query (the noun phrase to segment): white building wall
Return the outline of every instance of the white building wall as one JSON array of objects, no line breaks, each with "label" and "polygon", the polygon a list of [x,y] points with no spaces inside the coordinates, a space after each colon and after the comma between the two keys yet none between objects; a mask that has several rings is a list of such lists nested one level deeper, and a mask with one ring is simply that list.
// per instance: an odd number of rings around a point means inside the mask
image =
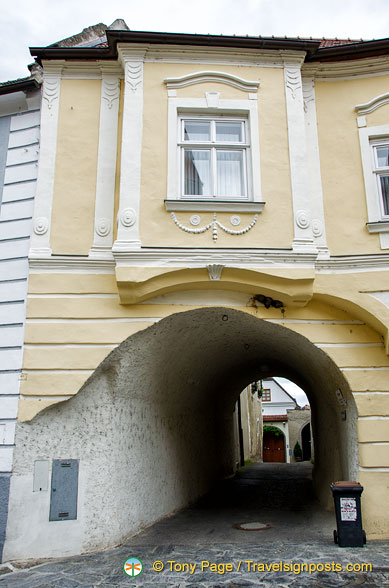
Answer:
[{"label": "white building wall", "polygon": [[296,403],[276,381],[272,379],[263,380],[263,389],[270,389],[271,393],[271,402],[265,401],[262,402],[263,414],[266,415],[286,415],[286,411],[289,409],[293,409],[296,407]]},{"label": "white building wall", "polygon": [[9,115],[9,128],[8,145],[0,210],[0,472],[9,474],[12,470],[12,460],[22,364],[24,330],[25,324],[28,269],[28,256],[36,183],[39,148],[39,133],[40,115],[39,106],[40,96],[38,91],[33,98],[23,101],[27,111]]}]

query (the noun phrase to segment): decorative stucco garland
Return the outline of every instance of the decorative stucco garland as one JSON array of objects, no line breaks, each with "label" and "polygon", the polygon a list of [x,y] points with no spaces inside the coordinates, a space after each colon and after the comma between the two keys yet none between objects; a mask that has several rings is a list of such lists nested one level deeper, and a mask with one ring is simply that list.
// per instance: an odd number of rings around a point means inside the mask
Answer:
[{"label": "decorative stucco garland", "polygon": [[186,232],[194,234],[199,234],[205,232],[212,227],[213,241],[216,242],[218,237],[218,227],[227,233],[231,235],[241,235],[248,232],[256,223],[258,218],[258,214],[255,214],[253,221],[245,228],[240,230],[233,230],[226,227],[216,219],[216,213],[213,214],[213,219],[211,222],[204,226],[196,229],[187,227],[179,222],[174,212],[170,213],[172,218],[177,227]]}]

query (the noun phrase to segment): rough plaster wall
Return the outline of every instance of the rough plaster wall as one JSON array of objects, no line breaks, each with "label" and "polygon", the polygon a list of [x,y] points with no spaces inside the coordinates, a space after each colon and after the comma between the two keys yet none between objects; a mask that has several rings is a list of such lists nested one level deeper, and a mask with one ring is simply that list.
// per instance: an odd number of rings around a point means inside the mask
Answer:
[{"label": "rough plaster wall", "polygon": [[[250,390],[248,395],[249,413],[250,422],[251,440],[251,445],[252,451],[250,457],[261,458],[262,456],[262,438],[263,434],[262,427],[262,402],[258,398],[257,394],[252,394]],[[259,419],[259,427],[258,429],[257,419]]]},{"label": "rough plaster wall", "polygon": [[[301,431],[305,424],[309,423],[311,419],[311,410],[297,410],[287,410],[288,419],[289,437],[290,448],[293,450],[297,440],[302,448],[301,435]],[[291,458],[291,462],[294,462],[296,460],[292,454]],[[313,454],[313,442],[312,444],[312,456]]]},{"label": "rough plaster wall", "polygon": [[[234,471],[233,409],[240,391],[250,382],[274,375],[281,375],[293,380],[305,389],[311,401],[317,450],[317,472],[315,478],[320,497],[327,501],[329,482],[346,475],[351,450],[356,447],[356,438],[346,432],[347,424],[340,420],[335,391],[340,385],[344,391],[347,384],[332,360],[303,337],[285,328],[231,309],[209,308],[172,315],[153,326],[130,337],[109,355],[76,396],[68,401],[45,410],[32,421],[18,425],[14,470],[12,478],[5,558],[58,556],[111,546],[119,542],[127,535],[192,501],[207,490],[215,479]],[[78,521],[48,522],[49,492],[32,493],[32,475],[34,459],[80,458]]]},{"label": "rough plaster wall", "polygon": [[244,455],[244,459],[247,460],[251,457],[250,449],[251,447],[251,424],[249,421],[249,415],[248,392],[248,387],[240,394],[241,410],[241,416],[243,437]]}]

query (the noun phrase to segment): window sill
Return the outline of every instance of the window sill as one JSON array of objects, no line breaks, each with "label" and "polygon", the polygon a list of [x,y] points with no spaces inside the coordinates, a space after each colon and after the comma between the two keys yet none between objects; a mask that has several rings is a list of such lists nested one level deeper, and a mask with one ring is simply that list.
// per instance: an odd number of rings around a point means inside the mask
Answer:
[{"label": "window sill", "polygon": [[366,223],[367,228],[369,233],[374,233],[389,232],[389,220],[381,220],[383,221],[370,222]]},{"label": "window sill", "polygon": [[261,213],[266,202],[238,201],[202,200],[174,200],[170,199],[164,201],[166,210],[174,212],[180,211],[189,212],[229,212],[252,213]]}]

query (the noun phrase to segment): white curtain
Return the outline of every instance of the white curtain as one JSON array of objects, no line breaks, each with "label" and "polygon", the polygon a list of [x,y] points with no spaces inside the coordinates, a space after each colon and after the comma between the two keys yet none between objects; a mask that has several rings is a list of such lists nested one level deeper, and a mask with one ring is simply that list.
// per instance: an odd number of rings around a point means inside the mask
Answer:
[{"label": "white curtain", "polygon": [[226,122],[216,122],[216,140],[222,142],[242,142],[242,123]]},{"label": "white curtain", "polygon": [[198,195],[209,196],[211,192],[210,185],[210,150],[185,150],[185,157],[184,190],[184,195]]},{"label": "white curtain", "polygon": [[218,196],[230,198],[245,196],[243,172],[243,151],[217,150],[217,178]]}]

